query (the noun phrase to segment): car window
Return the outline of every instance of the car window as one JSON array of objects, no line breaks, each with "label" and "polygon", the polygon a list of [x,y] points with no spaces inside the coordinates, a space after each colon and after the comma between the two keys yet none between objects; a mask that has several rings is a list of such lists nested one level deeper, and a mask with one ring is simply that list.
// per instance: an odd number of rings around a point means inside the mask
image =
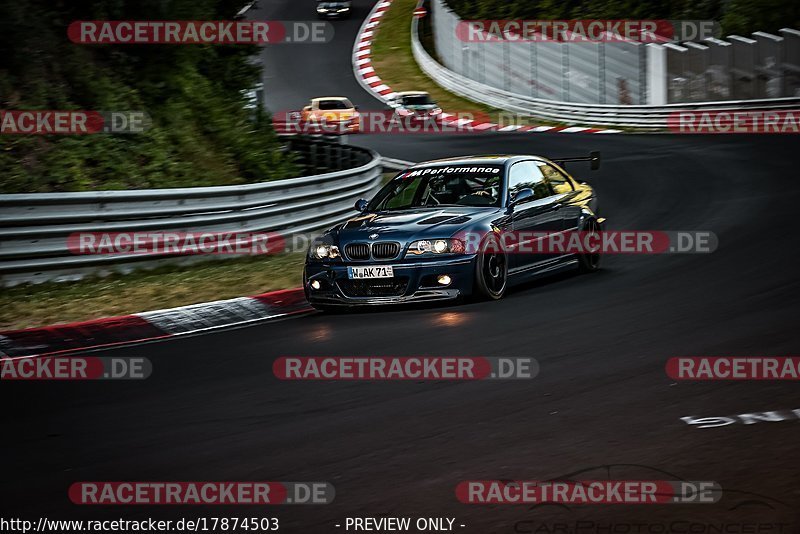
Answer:
[{"label": "car window", "polygon": [[573,192],[574,188],[571,182],[560,170],[549,164],[541,161],[538,166],[553,190],[556,194],[563,194]]},{"label": "car window", "polygon": [[318,102],[318,110],[338,110],[349,109],[353,106],[348,101],[340,100],[322,100]]},{"label": "car window", "polygon": [[508,185],[509,199],[511,199],[522,189],[529,188],[533,190],[535,199],[545,198],[552,195],[552,193],[544,178],[544,176],[534,161],[524,161],[514,164],[511,168],[509,174],[509,181]]},{"label": "car window", "polygon": [[500,187],[503,170],[501,166],[464,165],[444,165],[435,167],[415,168],[402,172],[384,187],[370,202],[369,207],[372,211],[423,207],[452,206],[495,207],[500,205]]},{"label": "car window", "polygon": [[402,100],[402,104],[408,106],[429,105],[434,104],[428,95],[416,95],[412,96],[405,96]]},{"label": "car window", "polygon": [[388,209],[399,208],[413,205],[418,189],[425,186],[421,180],[396,180],[391,183],[392,187],[391,193],[387,197],[381,209]]}]

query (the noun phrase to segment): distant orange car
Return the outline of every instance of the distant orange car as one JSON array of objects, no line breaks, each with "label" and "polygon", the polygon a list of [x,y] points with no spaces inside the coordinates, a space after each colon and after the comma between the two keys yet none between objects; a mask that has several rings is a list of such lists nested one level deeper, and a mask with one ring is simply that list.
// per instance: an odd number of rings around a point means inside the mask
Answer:
[{"label": "distant orange car", "polygon": [[304,107],[302,111],[302,121],[306,123],[319,124],[324,131],[334,131],[337,133],[356,133],[360,131],[360,115],[355,106],[346,97],[319,97],[311,100],[310,105]]}]

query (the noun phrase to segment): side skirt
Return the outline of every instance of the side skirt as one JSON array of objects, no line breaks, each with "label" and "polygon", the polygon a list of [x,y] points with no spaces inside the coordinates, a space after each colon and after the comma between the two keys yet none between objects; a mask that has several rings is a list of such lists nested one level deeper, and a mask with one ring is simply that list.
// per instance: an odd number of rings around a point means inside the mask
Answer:
[{"label": "side skirt", "polygon": [[578,268],[578,261],[575,255],[567,255],[555,259],[547,260],[527,266],[509,271],[509,285],[515,285],[526,282],[532,279],[553,274],[567,270]]}]

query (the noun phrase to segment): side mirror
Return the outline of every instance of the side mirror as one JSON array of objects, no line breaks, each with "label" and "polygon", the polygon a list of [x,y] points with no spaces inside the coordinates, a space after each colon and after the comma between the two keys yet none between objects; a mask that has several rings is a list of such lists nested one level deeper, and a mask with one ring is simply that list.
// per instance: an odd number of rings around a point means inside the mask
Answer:
[{"label": "side mirror", "polygon": [[534,191],[530,188],[523,188],[516,193],[512,198],[510,204],[509,202],[509,207],[512,207],[534,197]]},{"label": "side mirror", "polygon": [[362,199],[357,200],[354,207],[357,211],[362,212],[366,211],[368,205],[368,201],[362,198]]},{"label": "side mirror", "polygon": [[590,151],[590,170],[598,170],[600,167],[601,157],[599,151]]}]

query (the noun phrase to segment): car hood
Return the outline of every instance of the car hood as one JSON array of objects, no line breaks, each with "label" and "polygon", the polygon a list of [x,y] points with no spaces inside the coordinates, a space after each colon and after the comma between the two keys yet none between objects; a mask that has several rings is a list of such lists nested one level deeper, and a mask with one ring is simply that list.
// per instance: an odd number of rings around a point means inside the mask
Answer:
[{"label": "car hood", "polygon": [[313,116],[320,119],[329,120],[349,119],[356,117],[356,111],[353,107],[349,109],[335,110],[315,110],[312,112]]},{"label": "car hood", "polygon": [[338,236],[340,243],[356,241],[380,241],[389,240],[408,242],[418,239],[447,238],[475,227],[486,220],[496,216],[501,212],[501,208],[487,207],[446,207],[442,208],[426,208],[368,213],[357,216],[334,228],[333,233]]}]

